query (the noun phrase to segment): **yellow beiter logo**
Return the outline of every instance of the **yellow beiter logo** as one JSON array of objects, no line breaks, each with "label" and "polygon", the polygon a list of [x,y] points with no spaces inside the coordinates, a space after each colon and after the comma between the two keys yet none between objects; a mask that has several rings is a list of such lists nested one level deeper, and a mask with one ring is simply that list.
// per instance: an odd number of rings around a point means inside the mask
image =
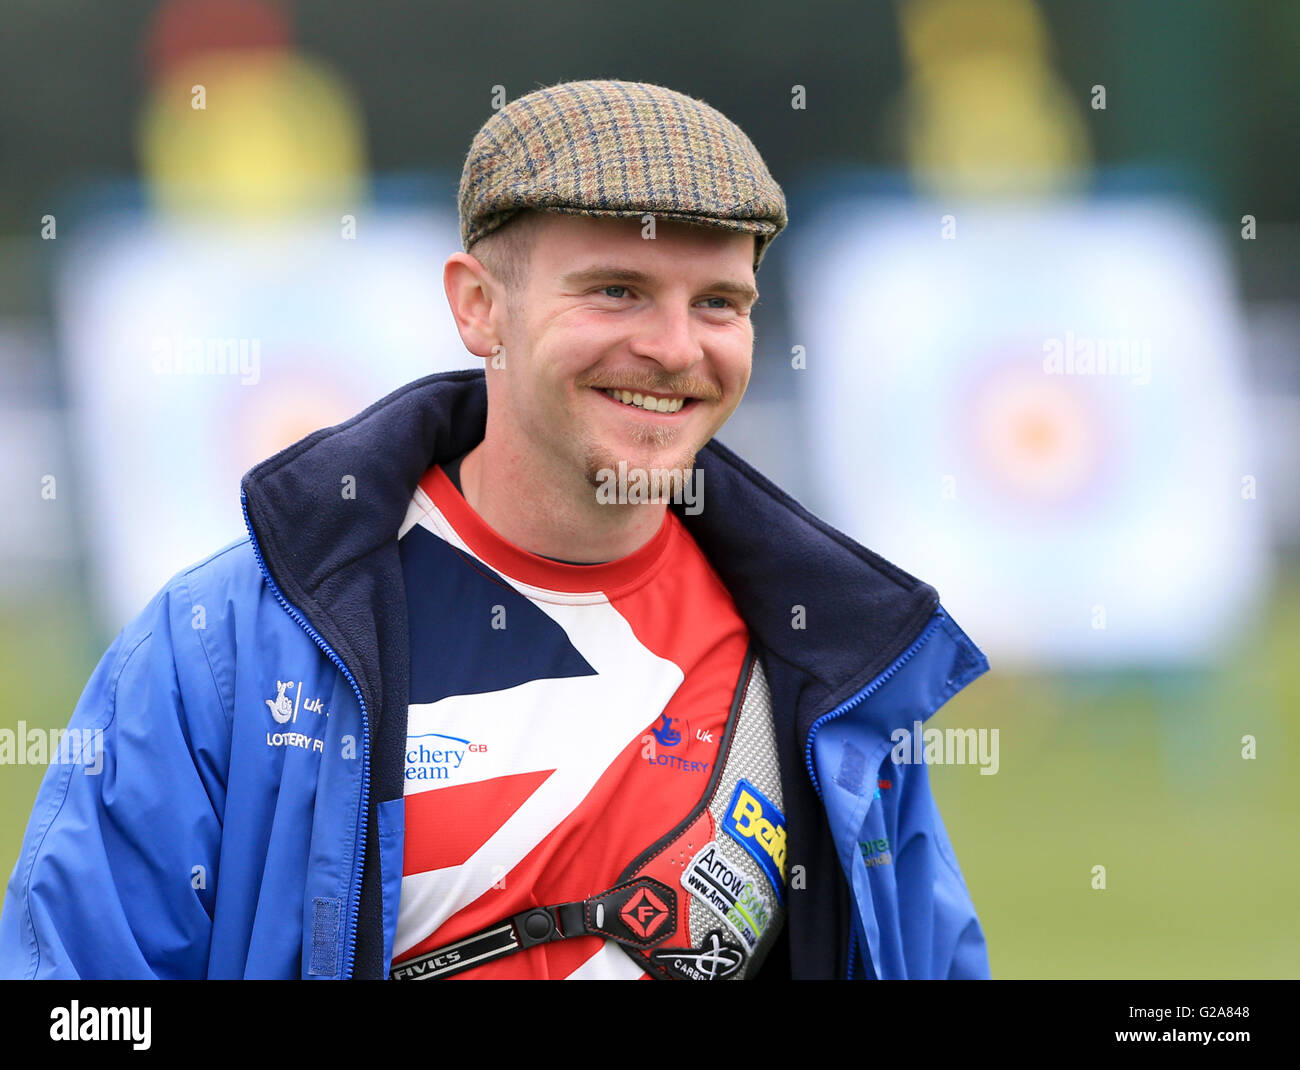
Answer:
[{"label": "yellow beiter logo", "polygon": [[723,827],[762,864],[763,860],[754,849],[755,844],[772,860],[779,875],[778,887],[784,884],[786,865],[786,831],[783,817],[757,789],[742,779],[737,785],[728,817]]}]

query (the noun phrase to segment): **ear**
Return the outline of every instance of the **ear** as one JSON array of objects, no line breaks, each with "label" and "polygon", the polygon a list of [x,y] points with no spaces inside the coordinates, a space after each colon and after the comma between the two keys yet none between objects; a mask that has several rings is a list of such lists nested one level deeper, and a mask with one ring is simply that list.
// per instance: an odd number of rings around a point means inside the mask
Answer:
[{"label": "ear", "polygon": [[444,266],[444,286],[449,305],[462,341],[468,350],[476,356],[486,358],[492,356],[501,340],[500,320],[505,308],[505,297],[502,287],[481,262],[468,253],[456,252],[449,257]]}]

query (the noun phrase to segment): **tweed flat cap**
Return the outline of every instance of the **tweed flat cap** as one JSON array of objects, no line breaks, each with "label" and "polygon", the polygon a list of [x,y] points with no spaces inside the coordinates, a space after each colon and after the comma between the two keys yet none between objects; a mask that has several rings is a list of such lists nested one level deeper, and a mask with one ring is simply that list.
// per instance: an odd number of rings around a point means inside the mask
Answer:
[{"label": "tweed flat cap", "polygon": [[487,121],[474,137],[460,178],[459,199],[461,234],[465,250],[526,209],[592,216],[639,217],[645,214],[756,235],[754,268],[787,220],[785,197],[752,142],[737,125],[709,105],[675,91],[646,83],[599,80],[563,83],[534,91],[507,104]]}]

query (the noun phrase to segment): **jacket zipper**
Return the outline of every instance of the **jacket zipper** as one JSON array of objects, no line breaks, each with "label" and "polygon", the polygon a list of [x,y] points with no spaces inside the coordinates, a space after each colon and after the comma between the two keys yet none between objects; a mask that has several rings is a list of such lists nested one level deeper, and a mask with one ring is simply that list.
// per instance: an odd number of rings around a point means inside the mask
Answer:
[{"label": "jacket zipper", "polygon": [[241,507],[257,563],[272,592],[285,610],[307,633],[345,676],[356,694],[361,712],[362,760],[362,784],[356,857],[349,887],[349,915],[345,941],[346,956],[342,978],[350,980],[355,960],[355,937],[359,914],[359,898],[357,894],[357,880],[364,864],[366,846],[369,799],[369,763],[368,718],[364,700],[356,680],[342,660],[299,611],[287,601],[266,566],[247,509],[246,493],[241,487]]},{"label": "jacket zipper", "polygon": [[[824,795],[813,766],[813,744],[816,735],[823,725],[861,704],[894,676],[919,650],[940,626],[943,615],[939,611],[921,634],[889,667],[874,679],[862,690],[814,722],[808,733],[805,756],[807,770],[819,799],[824,803]],[[857,952],[857,940],[856,929],[851,923],[849,936],[848,955],[845,979],[852,979],[854,959]]]}]

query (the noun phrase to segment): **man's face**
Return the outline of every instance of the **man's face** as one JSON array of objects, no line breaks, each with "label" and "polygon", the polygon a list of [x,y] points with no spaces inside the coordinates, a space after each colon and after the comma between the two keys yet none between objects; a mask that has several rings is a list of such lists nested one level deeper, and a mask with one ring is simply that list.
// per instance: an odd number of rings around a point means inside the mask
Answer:
[{"label": "man's face", "polygon": [[509,436],[511,449],[529,451],[529,460],[554,479],[576,471],[597,486],[600,472],[626,460],[629,468],[685,470],[739,404],[751,373],[753,338],[750,311],[756,296],[751,235],[659,220],[655,239],[642,238],[640,221],[546,214],[534,230],[528,278],[503,321],[504,368],[489,367],[490,426]]}]

